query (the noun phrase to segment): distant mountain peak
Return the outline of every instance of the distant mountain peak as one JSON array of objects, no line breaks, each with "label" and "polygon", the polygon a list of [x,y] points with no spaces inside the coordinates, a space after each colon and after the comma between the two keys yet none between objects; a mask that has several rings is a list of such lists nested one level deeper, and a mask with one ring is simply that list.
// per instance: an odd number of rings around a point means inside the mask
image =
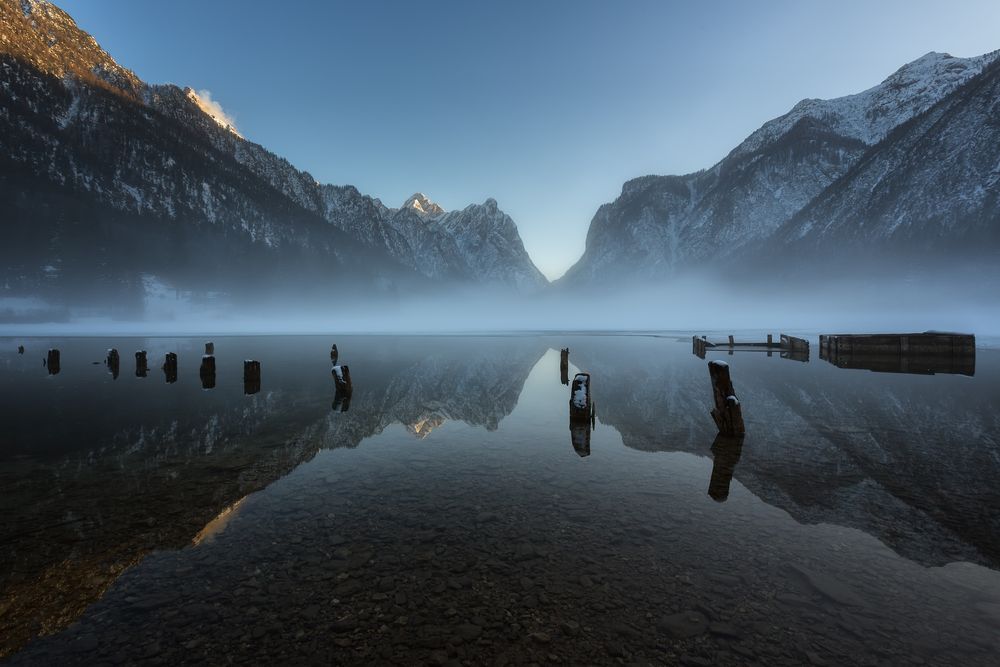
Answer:
[{"label": "distant mountain peak", "polygon": [[433,216],[445,213],[445,210],[440,206],[432,201],[423,193],[417,192],[407,199],[402,205],[401,209],[412,209],[422,216]]}]

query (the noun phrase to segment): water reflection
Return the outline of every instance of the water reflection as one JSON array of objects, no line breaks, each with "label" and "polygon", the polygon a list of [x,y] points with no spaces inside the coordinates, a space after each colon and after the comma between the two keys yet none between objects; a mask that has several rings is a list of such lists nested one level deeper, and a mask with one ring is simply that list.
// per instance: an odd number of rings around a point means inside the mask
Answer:
[{"label": "water reflection", "polygon": [[[565,448],[567,389],[557,339],[352,339],[346,344],[360,384],[345,397],[334,390],[326,361],[329,340],[219,340],[220,366],[238,368],[238,359],[261,358],[268,364],[267,391],[243,397],[239,378],[220,374],[215,392],[202,393],[202,374],[175,375],[175,385],[104,382],[79,365],[67,365],[59,384],[36,382],[42,371],[27,367],[0,382],[0,396],[18,417],[2,438],[0,481],[5,489],[0,635],[7,653],[35,635],[58,630],[74,620],[126,570],[154,550],[177,550],[195,540],[220,566],[204,568],[232,591],[225,606],[266,609],[280,601],[293,616],[312,607],[309,589],[296,589],[298,579],[268,574],[267,563],[283,563],[314,588],[336,583],[325,599],[335,622],[350,614],[358,628],[369,626],[359,612],[377,604],[369,620],[404,635],[439,602],[442,625],[450,608],[487,617],[483,624],[457,619],[491,634],[488,608],[549,610],[548,599],[592,615],[596,604],[634,605],[642,596],[631,587],[657,591],[654,601],[682,599],[685,586],[719,615],[713,581],[701,551],[718,550],[719,533],[742,540],[735,526],[753,526],[742,548],[750,561],[770,562],[786,538],[759,539],[810,524],[857,527],[913,562],[934,565],[965,561],[998,567],[995,473],[998,428],[984,408],[997,402],[997,361],[988,354],[976,379],[846,374],[831,366],[770,364],[764,355],[736,355],[731,362],[747,421],[747,441],[713,440],[711,389],[702,363],[670,340],[601,337],[574,342],[574,362],[588,369],[601,393],[601,420],[570,418],[571,443],[578,457],[588,457],[593,442],[601,456],[585,465]],[[811,567],[801,566],[793,591],[780,592],[790,604],[811,605],[809,595],[847,595]],[[141,601],[152,595],[141,586],[178,584],[172,569],[158,571],[155,561],[122,586]],[[651,560],[668,552],[682,590],[655,588]],[[619,578],[614,565],[595,568],[567,553],[594,553],[614,564],[624,552],[638,568]],[[124,592],[101,611],[125,627],[143,617],[122,601]],[[169,345],[187,359],[196,353],[193,341],[136,341],[159,354]],[[661,628],[649,636],[674,636],[688,626],[651,609]],[[574,625],[535,628],[519,616],[520,632],[571,634]],[[513,597],[473,601],[485,589],[519,592]],[[59,342],[75,359],[88,358],[82,343]],[[633,648],[634,657],[669,662],[668,655]],[[841,572],[853,588],[864,588],[858,573]],[[699,505],[708,478],[710,498],[726,505]],[[660,526],[671,527],[670,547],[660,545]],[[37,420],[59,405],[62,420]],[[457,530],[475,520],[475,538]],[[184,556],[161,556],[182,570]],[[761,512],[781,517],[757,526]],[[796,662],[777,653],[767,662]],[[722,664],[740,660],[711,653]],[[516,639],[492,637],[494,647]],[[547,523],[549,506],[560,523]]]}]

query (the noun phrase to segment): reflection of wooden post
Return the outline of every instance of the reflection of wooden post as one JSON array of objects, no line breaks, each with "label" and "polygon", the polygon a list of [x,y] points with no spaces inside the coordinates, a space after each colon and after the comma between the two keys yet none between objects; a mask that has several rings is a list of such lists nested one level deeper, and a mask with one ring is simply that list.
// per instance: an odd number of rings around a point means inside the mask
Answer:
[{"label": "reflection of wooden post", "polygon": [[261,366],[259,361],[255,360],[244,360],[244,390],[247,395],[258,393],[260,391],[261,379]]},{"label": "reflection of wooden post", "polygon": [[60,373],[60,350],[52,348],[48,350],[45,366],[47,366],[49,375],[54,375]]},{"label": "reflection of wooden post", "polygon": [[[214,355],[207,354],[202,357],[199,373],[202,383],[203,389],[213,389],[216,385],[216,361]],[[206,351],[209,347],[210,343],[206,345]]]},{"label": "reflection of wooden post", "polygon": [[335,365],[332,369],[332,375],[334,379],[337,393],[348,397],[353,391],[352,381],[348,365]]},{"label": "reflection of wooden post", "polygon": [[332,404],[332,410],[335,412],[347,412],[350,406],[351,398],[350,394],[345,394],[338,390],[335,394],[334,400]]},{"label": "reflection of wooden post", "polygon": [[570,424],[571,442],[575,452],[581,457],[589,456],[591,452],[591,424],[581,421],[571,419]]},{"label": "reflection of wooden post", "polygon": [[714,402],[714,407],[711,414],[721,434],[731,436],[742,436],[745,432],[741,406],[736,396],[730,377],[729,365],[725,362],[716,360],[708,363],[712,385]]},{"label": "reflection of wooden post", "polygon": [[331,361],[335,366],[339,357],[339,353],[337,345],[333,344],[331,347],[330,356]]},{"label": "reflection of wooden post", "polygon": [[173,383],[177,381],[177,371],[178,361],[176,353],[171,353],[165,354],[165,361],[163,365],[163,369],[165,373],[167,383]]},{"label": "reflection of wooden post", "polygon": [[568,370],[569,348],[565,348],[560,350],[560,379],[562,384],[567,385],[569,381],[568,374]]},{"label": "reflection of wooden post", "polygon": [[713,468],[709,484],[708,495],[718,502],[723,502],[728,498],[731,482],[735,467],[739,460],[743,441],[743,437],[735,437],[718,434],[711,448],[714,457]]}]

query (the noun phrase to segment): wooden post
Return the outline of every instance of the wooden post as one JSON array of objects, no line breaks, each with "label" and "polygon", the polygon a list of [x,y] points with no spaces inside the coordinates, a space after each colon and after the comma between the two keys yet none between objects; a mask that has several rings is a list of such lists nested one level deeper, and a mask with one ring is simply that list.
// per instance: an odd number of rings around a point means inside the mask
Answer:
[{"label": "wooden post", "polygon": [[135,351],[135,358],[136,366],[135,373],[136,377],[146,377],[148,372],[147,359],[147,352],[144,350]]},{"label": "wooden post", "polygon": [[259,361],[255,360],[244,360],[244,390],[247,395],[258,393],[260,391],[261,379],[261,366]]},{"label": "wooden post", "polygon": [[176,353],[166,353],[163,368],[167,383],[173,383],[177,381],[177,375],[178,361]]},{"label": "wooden post", "polygon": [[767,345],[769,348],[773,346],[773,335],[769,333],[768,335],[767,333]]},{"label": "wooden post", "polygon": [[60,350],[52,348],[48,350],[45,365],[47,366],[49,375],[54,375],[60,373]]},{"label": "wooden post", "polygon": [[568,370],[569,348],[565,348],[560,350],[560,380],[562,384],[567,385],[569,381],[568,374]]},{"label": "wooden post", "polygon": [[569,404],[570,408],[570,418],[571,422],[578,421],[584,421],[590,425],[592,418],[593,403],[591,392],[591,377],[589,373],[577,373],[574,378],[571,385],[570,398]]},{"label": "wooden post", "polygon": [[729,436],[741,436],[745,434],[745,430],[740,403],[736,396],[730,377],[729,365],[725,362],[716,360],[708,363],[713,392],[714,406],[711,414],[721,434]]},{"label": "wooden post", "polygon": [[106,364],[114,379],[118,378],[120,366],[120,358],[119,353],[116,348],[112,348],[107,351]]},{"label": "wooden post", "polygon": [[331,347],[330,356],[331,361],[335,366],[339,357],[339,353],[337,345],[333,344]]},{"label": "wooden post", "polygon": [[25,350],[24,346],[19,344],[17,350],[19,355],[23,355]]},{"label": "wooden post", "polygon": [[337,393],[348,397],[353,391],[353,386],[348,365],[335,365],[332,369],[332,375],[334,379]]},{"label": "wooden post", "polygon": [[729,347],[734,347],[735,345],[734,336],[729,334],[728,339]]},{"label": "wooden post", "polygon": [[214,355],[214,342],[209,341],[205,343],[205,355]]}]

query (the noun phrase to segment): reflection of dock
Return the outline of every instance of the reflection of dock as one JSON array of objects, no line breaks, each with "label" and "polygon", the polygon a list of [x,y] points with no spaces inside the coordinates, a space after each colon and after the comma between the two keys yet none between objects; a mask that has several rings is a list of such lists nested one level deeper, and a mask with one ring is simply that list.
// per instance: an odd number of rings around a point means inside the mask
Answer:
[{"label": "reflection of dock", "polygon": [[705,358],[707,351],[724,351],[732,354],[738,351],[757,351],[766,352],[769,357],[776,351],[780,353],[781,358],[807,362],[809,358],[809,342],[804,339],[780,333],[778,342],[775,342],[772,335],[768,333],[766,342],[759,342],[737,341],[733,335],[729,335],[726,342],[713,342],[708,340],[706,336],[692,336],[692,353],[701,358]]},{"label": "reflection of dock", "polygon": [[939,373],[975,375],[975,336],[970,334],[925,332],[906,334],[840,334],[820,336],[820,358],[841,368],[865,369],[877,372],[889,372],[919,374],[932,374]]}]

